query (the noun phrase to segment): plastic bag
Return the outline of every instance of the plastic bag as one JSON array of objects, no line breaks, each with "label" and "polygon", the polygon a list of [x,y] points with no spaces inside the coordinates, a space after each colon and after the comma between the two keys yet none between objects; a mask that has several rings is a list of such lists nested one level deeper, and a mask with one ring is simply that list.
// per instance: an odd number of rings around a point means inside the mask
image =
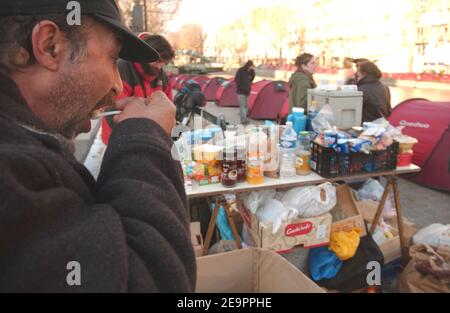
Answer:
[{"label": "plastic bag", "polygon": [[[223,240],[234,240],[234,237],[227,218],[224,207],[220,206],[216,222],[217,228],[219,229],[220,237]],[[213,209],[215,204],[211,204],[211,209]]]},{"label": "plastic bag", "polygon": [[261,206],[256,213],[256,215],[260,221],[264,224],[268,225],[272,224],[272,233],[275,234],[280,228],[282,223],[291,219],[295,217],[296,212],[288,209],[279,201],[275,199],[270,199]]},{"label": "plastic bag", "polygon": [[321,247],[319,248],[311,249],[309,255],[309,268],[311,276],[314,281],[325,279],[330,279],[335,277],[339,271],[342,265],[342,261],[337,257],[335,253],[331,251],[326,247]]},{"label": "plastic bag", "polygon": [[253,192],[245,194],[240,194],[240,198],[247,209],[251,211],[255,215],[257,211],[260,206],[262,206],[267,200],[275,198],[276,193],[277,192],[273,189],[269,190],[266,190],[257,192]]},{"label": "plastic bag", "polygon": [[319,134],[320,134],[327,130],[331,130],[333,125],[334,125],[334,114],[332,109],[330,105],[324,105],[311,122],[312,127],[314,131],[315,132]]},{"label": "plastic bag", "polygon": [[357,228],[352,229],[354,230],[348,232],[344,231],[333,232],[331,233],[329,249],[336,253],[337,257],[342,261],[350,259],[354,256],[358,248],[360,241],[360,236],[361,230]]},{"label": "plastic bag", "polygon": [[428,226],[420,230],[413,236],[413,240],[414,244],[427,244],[433,247],[438,248],[445,247],[450,249],[450,224],[446,225],[436,223]]},{"label": "plastic bag", "polygon": [[302,187],[292,189],[285,193],[282,199],[282,202],[286,208],[297,211],[298,217],[313,217],[321,215],[331,210],[336,204],[336,188],[330,183],[328,182],[318,186]]},{"label": "plastic bag", "polygon": [[399,127],[395,128],[384,118],[380,118],[372,122],[367,122],[363,123],[364,130],[360,137],[362,139],[369,139],[373,140],[374,147],[378,150],[384,150],[392,144],[395,137],[401,135],[403,127]]},{"label": "plastic bag", "polygon": [[[380,202],[384,191],[384,187],[376,180],[370,178],[364,183],[362,188],[358,192],[358,197],[362,200],[371,200],[375,201]],[[383,210],[383,218],[390,219],[396,216],[396,212],[389,198],[387,198]]]}]

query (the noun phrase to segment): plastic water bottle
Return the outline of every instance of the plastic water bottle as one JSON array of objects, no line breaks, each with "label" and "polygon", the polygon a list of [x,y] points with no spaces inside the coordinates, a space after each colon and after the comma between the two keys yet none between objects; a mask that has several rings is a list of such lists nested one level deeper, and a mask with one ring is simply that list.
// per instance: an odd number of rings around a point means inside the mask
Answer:
[{"label": "plastic water bottle", "polygon": [[295,166],[296,162],[297,137],[296,131],[292,128],[292,122],[287,121],[286,128],[281,137],[280,142],[280,177],[284,178],[285,177],[292,177],[296,175],[296,170]]},{"label": "plastic water bottle", "polygon": [[280,147],[284,149],[293,149],[295,150],[297,146],[297,134],[293,128],[292,122],[288,121],[286,124],[286,128],[283,133],[280,140]]},{"label": "plastic water bottle", "polygon": [[280,178],[292,177],[296,176],[296,162],[297,158],[296,156],[295,149],[289,149],[281,148],[280,146]]}]

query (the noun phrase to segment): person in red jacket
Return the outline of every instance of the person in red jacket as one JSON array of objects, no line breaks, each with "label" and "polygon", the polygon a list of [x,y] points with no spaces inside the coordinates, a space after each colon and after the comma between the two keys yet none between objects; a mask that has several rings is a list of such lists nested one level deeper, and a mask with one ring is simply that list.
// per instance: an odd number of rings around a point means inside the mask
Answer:
[{"label": "person in red jacket", "polygon": [[[139,37],[157,51],[160,55],[160,59],[151,63],[144,63],[132,62],[121,59],[118,62],[119,70],[123,85],[123,92],[116,98],[119,99],[130,97],[135,97],[148,98],[154,91],[163,91],[167,96],[170,101],[173,101],[172,89],[168,78],[163,69],[164,65],[168,63],[175,57],[175,53],[171,45],[166,38],[160,35],[152,35],[148,33],[142,33]],[[105,117],[102,122],[102,140],[105,144],[109,144],[109,139],[113,126],[112,117]]]}]

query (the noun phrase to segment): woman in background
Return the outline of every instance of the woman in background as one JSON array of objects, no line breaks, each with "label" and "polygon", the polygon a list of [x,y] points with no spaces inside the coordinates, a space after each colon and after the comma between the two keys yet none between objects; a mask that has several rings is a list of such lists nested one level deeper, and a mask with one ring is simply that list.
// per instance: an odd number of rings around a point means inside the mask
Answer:
[{"label": "woman in background", "polygon": [[363,122],[370,122],[382,117],[386,118],[391,114],[390,93],[389,88],[383,84],[380,80],[382,76],[382,73],[374,62],[363,62],[358,64],[357,77],[357,82],[358,90],[363,92]]},{"label": "woman in background", "polygon": [[292,107],[299,107],[304,108],[306,115],[307,113],[307,89],[313,89],[317,86],[314,80],[313,75],[316,69],[316,64],[314,56],[307,53],[305,53],[298,56],[295,63],[297,70],[292,75],[289,81],[290,88],[289,95],[289,114],[292,114]]}]

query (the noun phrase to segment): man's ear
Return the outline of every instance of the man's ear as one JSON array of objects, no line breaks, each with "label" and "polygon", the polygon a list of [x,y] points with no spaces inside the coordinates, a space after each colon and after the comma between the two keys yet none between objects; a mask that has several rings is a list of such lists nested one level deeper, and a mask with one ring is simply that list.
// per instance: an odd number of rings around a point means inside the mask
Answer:
[{"label": "man's ear", "polygon": [[35,25],[33,29],[31,38],[33,51],[36,62],[50,71],[57,71],[59,67],[67,48],[66,47],[67,44],[63,34],[58,26],[53,22],[48,20],[44,20]]}]

